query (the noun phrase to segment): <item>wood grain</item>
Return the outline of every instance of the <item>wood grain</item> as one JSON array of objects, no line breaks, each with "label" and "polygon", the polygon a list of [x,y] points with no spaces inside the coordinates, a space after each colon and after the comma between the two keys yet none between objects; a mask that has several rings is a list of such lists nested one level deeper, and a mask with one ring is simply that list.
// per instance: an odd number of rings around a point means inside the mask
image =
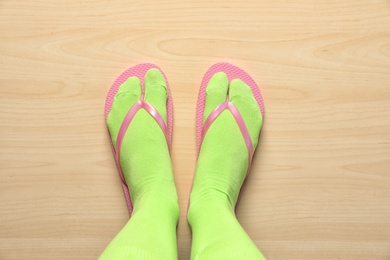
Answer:
[{"label": "wood grain", "polygon": [[128,216],[106,131],[103,113],[105,95],[111,83],[122,70],[141,62],[153,62],[162,67],[169,79],[174,98],[174,117],[173,162],[181,210],[178,232],[179,259],[189,259],[191,236],[186,220],[186,208],[195,165],[195,108],[198,88],[203,74],[214,62],[227,61],[244,68],[259,82],[265,99],[266,118],[254,164],[237,213],[239,220],[268,259],[390,259],[390,2],[385,0],[305,1],[204,1],[175,0],[163,1],[102,1],[1,0],[0,8],[0,259],[96,259],[127,220]]}]

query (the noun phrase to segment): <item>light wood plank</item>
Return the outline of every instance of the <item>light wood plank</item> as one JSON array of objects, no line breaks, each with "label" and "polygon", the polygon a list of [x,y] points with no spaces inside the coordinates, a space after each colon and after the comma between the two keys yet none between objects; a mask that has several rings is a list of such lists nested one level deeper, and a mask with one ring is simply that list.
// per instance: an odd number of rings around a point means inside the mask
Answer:
[{"label": "light wood plank", "polygon": [[110,84],[121,71],[140,62],[152,62],[161,66],[169,78],[174,100],[174,117],[173,162],[181,210],[178,232],[179,259],[189,259],[191,238],[185,216],[195,163],[195,110],[198,88],[204,71],[215,62],[229,61],[245,69],[260,83],[266,105],[266,118],[254,164],[237,212],[242,224],[268,259],[390,259],[390,3],[384,0],[362,1],[249,1],[187,1],[124,1],[96,1],[2,0],[0,7],[0,259],[96,259],[127,220],[128,216],[109,143],[103,116],[104,100]]}]

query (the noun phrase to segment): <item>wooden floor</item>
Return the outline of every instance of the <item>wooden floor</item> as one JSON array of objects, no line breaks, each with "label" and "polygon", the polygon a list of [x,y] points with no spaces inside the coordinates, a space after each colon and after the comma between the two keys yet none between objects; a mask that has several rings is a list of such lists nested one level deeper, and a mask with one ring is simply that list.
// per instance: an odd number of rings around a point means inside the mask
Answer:
[{"label": "wooden floor", "polygon": [[225,61],[233,63],[248,71],[261,86],[266,108],[265,123],[251,173],[237,213],[240,222],[268,259],[354,259],[390,259],[390,2],[386,0],[302,1],[201,0],[137,1],[119,0],[57,1],[1,0],[0,5],[0,259],[96,259],[129,218],[110,147],[104,119],[104,103],[107,90],[117,75],[127,68],[141,62],[153,62],[162,67],[170,81],[174,103],[173,163],[181,210],[178,232],[179,259],[189,259],[191,236],[186,220],[186,208],[195,167],[195,109],[198,90],[204,71],[215,62]]}]

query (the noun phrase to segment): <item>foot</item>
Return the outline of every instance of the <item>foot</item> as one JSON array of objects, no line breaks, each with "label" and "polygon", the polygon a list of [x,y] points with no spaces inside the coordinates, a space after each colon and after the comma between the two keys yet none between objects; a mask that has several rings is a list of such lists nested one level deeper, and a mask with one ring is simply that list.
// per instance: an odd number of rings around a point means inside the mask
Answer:
[{"label": "foot", "polygon": [[[234,118],[229,110],[225,110],[221,114],[214,122],[209,129],[204,138],[199,155],[193,190],[191,196],[191,205],[197,203],[197,198],[202,196],[211,192],[216,196],[221,196],[226,197],[232,207],[234,207],[242,184],[245,178],[248,167],[248,152],[241,132]],[[236,106],[244,120],[252,141],[253,147],[255,151],[258,141],[259,134],[262,126],[262,115],[258,104],[252,93],[252,89],[239,79],[233,79],[229,84],[228,79],[225,73],[219,72],[212,77],[206,89],[206,102],[204,111],[203,122],[205,121],[213,110],[227,99]]]},{"label": "foot", "polygon": [[[174,182],[170,154],[165,136],[161,128],[147,111],[140,109],[134,117],[128,128],[122,143],[120,162],[126,182],[129,188],[132,201],[135,209],[139,200],[144,196],[148,196],[150,192],[157,191],[163,187],[170,187],[170,191],[163,195],[171,199],[176,200]],[[114,98],[112,108],[108,116],[107,122],[113,144],[115,144],[120,127],[127,113],[134,104],[141,99],[142,91],[140,80],[136,77],[129,77],[119,88],[117,93]],[[164,77],[158,69],[150,69],[145,75],[145,95],[144,99],[156,109],[166,122],[166,103],[168,94]]]},{"label": "foot", "polygon": [[[188,220],[193,230],[193,240],[192,259],[264,259],[260,252],[242,228],[235,217],[234,210],[241,187],[245,178],[248,167],[248,153],[246,145],[237,123],[229,110],[224,110],[209,128],[203,140],[198,159],[197,167],[190,199],[190,206],[188,214]],[[236,106],[244,120],[250,135],[254,149],[256,148],[260,131],[262,126],[262,117],[260,109],[250,87],[239,79],[234,79],[229,83],[225,73],[219,72],[211,78],[206,89],[206,102],[204,112],[203,123],[215,108],[227,99]]]},{"label": "foot", "polygon": [[[142,109],[137,112],[128,128],[121,147],[120,162],[125,179],[130,191],[130,195],[133,203],[133,215],[125,226],[108,246],[99,259],[177,259],[176,227],[179,215],[178,200],[172,170],[171,160],[167,143],[164,133],[155,120],[146,110]],[[142,91],[140,80],[136,77],[130,77],[119,89],[114,98],[112,108],[108,116],[107,122],[113,144],[116,144],[117,135],[124,118],[131,107],[141,98]],[[158,69],[150,69],[145,76],[145,100],[155,108],[166,122],[166,105],[168,94],[164,77]]]}]

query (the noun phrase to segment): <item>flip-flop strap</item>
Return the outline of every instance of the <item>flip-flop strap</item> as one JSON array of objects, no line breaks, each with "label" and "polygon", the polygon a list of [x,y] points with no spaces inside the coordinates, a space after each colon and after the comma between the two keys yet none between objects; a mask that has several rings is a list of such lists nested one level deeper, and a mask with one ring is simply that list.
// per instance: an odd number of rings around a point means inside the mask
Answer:
[{"label": "flip-flop strap", "polygon": [[243,137],[247,148],[248,154],[248,167],[247,174],[249,171],[251,166],[253,153],[253,146],[251,138],[249,132],[243,119],[239,111],[234,104],[228,101],[225,101],[212,111],[206,120],[203,126],[201,140],[201,145],[207,132],[210,127],[213,123],[221,114],[225,109],[228,109],[234,117]]},{"label": "flip-flop strap", "polygon": [[120,155],[121,147],[124,137],[131,122],[136,114],[140,109],[144,109],[153,117],[160,127],[163,132],[167,142],[169,151],[170,151],[170,144],[168,141],[167,131],[167,127],[164,120],[157,110],[149,103],[144,100],[139,100],[132,106],[126,115],[123,121],[117,136],[115,152],[115,157],[119,169],[121,180],[122,178],[123,183],[126,183],[122,170],[120,162]]}]

